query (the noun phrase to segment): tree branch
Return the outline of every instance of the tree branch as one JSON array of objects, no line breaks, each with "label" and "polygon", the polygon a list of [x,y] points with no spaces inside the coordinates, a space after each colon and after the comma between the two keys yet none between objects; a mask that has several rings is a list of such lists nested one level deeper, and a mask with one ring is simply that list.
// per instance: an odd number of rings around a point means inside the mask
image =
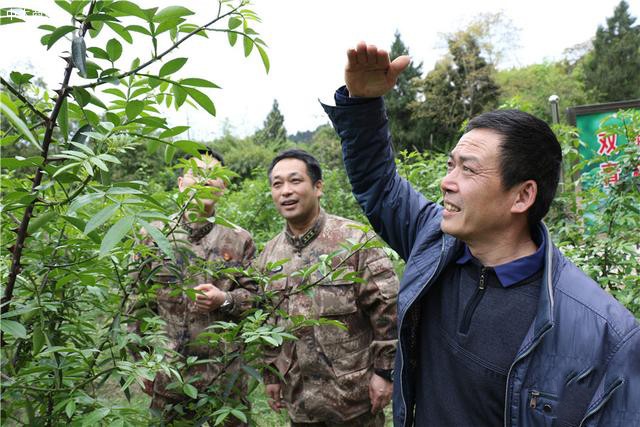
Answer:
[{"label": "tree branch", "polygon": [[[50,116],[46,121],[46,129],[43,141],[41,155],[43,159],[43,164],[37,170],[33,180],[31,194],[36,194],[43,177],[43,171],[48,159],[49,148],[52,141],[53,133],[63,102],[69,93],[69,83],[72,71],[74,67],[72,61],[67,60],[67,65],[65,69],[63,81],[59,90],[57,91],[58,97]],[[2,307],[0,313],[4,314],[9,311],[10,306],[17,277],[21,269],[21,262],[22,252],[27,235],[27,231],[37,199],[37,197],[28,204],[25,210],[21,224],[18,231],[11,264],[4,295],[1,300]],[[80,37],[84,37],[88,29],[89,22],[84,22],[79,33]],[[93,0],[88,10],[88,14],[92,13],[97,0]],[[3,331],[0,335],[0,342],[2,341],[3,335]]]},{"label": "tree branch", "polygon": [[44,121],[44,124],[47,124],[50,119],[42,112],[35,108],[35,106],[28,100],[16,89],[8,82],[4,78],[0,77],[0,81],[2,85],[6,87],[9,91],[27,106],[30,110]]},{"label": "tree branch", "polygon": [[[214,24],[220,20],[235,13],[241,7],[239,6],[222,15],[218,15],[215,19],[204,25],[197,28],[189,33],[184,37],[176,42],[170,47],[160,54],[152,58],[146,62],[131,70],[114,77],[117,79],[121,79],[137,73],[141,70],[158,61],[171,52],[176,49],[185,41],[194,35],[201,31],[208,30],[208,27]],[[94,88],[103,84],[108,83],[108,81],[97,81],[97,82],[76,87],[87,89],[90,88]]]}]

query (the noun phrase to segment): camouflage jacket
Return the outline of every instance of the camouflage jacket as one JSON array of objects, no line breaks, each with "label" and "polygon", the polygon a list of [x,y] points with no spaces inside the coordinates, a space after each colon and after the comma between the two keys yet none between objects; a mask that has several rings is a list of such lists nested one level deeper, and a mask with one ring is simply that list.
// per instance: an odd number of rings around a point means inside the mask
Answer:
[{"label": "camouflage jacket", "polygon": [[[196,356],[200,359],[213,359],[231,351],[231,348],[213,347],[208,345],[200,338],[196,344],[197,337],[215,321],[234,321],[252,306],[256,288],[255,283],[243,277],[231,277],[216,273],[223,268],[247,268],[255,256],[255,246],[249,233],[241,228],[231,228],[213,224],[211,230],[200,238],[192,238],[184,226],[179,225],[168,238],[175,252],[177,261],[166,260],[152,263],[147,270],[152,273],[149,277],[155,288],[155,302],[150,306],[165,323],[164,331],[168,339],[168,348],[185,357]],[[197,311],[193,299],[184,291],[203,283],[210,283],[231,295],[232,303],[228,309],[224,310],[219,309],[206,314]],[[202,390],[217,376],[222,366],[214,363],[200,364],[184,375],[201,375],[202,379],[193,385]],[[165,386],[174,380],[161,372],[156,375],[154,386],[154,392],[168,398],[178,398],[182,393],[168,391]],[[153,223],[157,227],[162,229],[162,224]]]},{"label": "camouflage jacket", "polygon": [[[287,341],[269,361],[284,378],[283,393],[291,419],[295,422],[343,422],[370,411],[371,406],[368,391],[369,381],[374,369],[392,369],[396,344],[396,303],[398,281],[391,262],[382,249],[372,248],[361,250],[349,258],[347,252],[332,259],[332,267],[346,267],[346,273],[355,273],[365,281],[361,283],[338,279],[334,281],[322,279],[323,275],[316,269],[308,283],[320,282],[309,292],[294,293],[301,282],[301,277],[292,273],[319,261],[321,255],[329,254],[341,248],[340,244],[349,240],[353,243],[366,241],[368,237],[360,230],[351,226],[357,223],[321,211],[318,221],[311,230],[298,239],[290,235],[287,228],[268,243],[258,260],[257,268],[271,275],[284,273],[287,277],[271,281],[264,289],[275,291],[275,301],[285,297],[279,307],[290,315],[313,319],[326,318],[340,321],[346,326],[346,330],[330,325],[307,327],[296,330],[297,341]],[[267,263],[290,258],[287,264],[266,272]],[[278,383],[278,378],[266,370],[265,383]],[[286,327],[287,322],[281,318],[277,322]]]}]

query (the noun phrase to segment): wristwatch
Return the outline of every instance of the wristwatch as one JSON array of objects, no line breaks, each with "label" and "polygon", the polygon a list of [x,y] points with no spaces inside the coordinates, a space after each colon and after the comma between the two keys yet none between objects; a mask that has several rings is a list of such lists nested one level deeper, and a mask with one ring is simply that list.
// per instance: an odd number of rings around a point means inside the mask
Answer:
[{"label": "wristwatch", "polygon": [[234,303],[233,297],[229,292],[225,292],[225,298],[223,302],[218,309],[220,311],[225,313],[230,311],[233,307]]},{"label": "wristwatch", "polygon": [[374,369],[374,373],[389,382],[393,382],[394,374],[394,370],[392,369]]}]

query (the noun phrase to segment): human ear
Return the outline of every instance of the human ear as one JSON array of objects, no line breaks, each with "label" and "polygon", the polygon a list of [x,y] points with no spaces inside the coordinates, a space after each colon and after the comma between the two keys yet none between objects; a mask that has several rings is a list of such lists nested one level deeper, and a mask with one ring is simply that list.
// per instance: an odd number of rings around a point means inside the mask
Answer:
[{"label": "human ear", "polygon": [[323,193],[323,182],[322,180],[318,180],[314,185],[316,193],[318,198],[322,197]]},{"label": "human ear", "polygon": [[516,186],[515,191],[516,189],[515,197],[511,209],[511,213],[524,213],[532,207],[535,202],[537,194],[537,183],[533,180],[528,180]]}]

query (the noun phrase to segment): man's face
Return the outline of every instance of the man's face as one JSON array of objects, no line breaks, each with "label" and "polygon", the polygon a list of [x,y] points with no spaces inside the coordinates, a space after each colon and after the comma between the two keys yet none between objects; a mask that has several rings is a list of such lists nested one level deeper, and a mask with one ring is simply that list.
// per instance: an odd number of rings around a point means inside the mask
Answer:
[{"label": "man's face", "polygon": [[512,224],[514,219],[511,212],[517,191],[517,186],[510,190],[503,189],[500,173],[499,156],[499,147],[502,137],[494,131],[487,129],[475,129],[463,135],[450,155],[448,162],[448,172],[441,182],[441,189],[444,195],[444,209],[441,228],[444,232],[454,236],[469,244],[491,241]]},{"label": "man's face", "polygon": [[[196,164],[200,170],[195,173],[190,169],[186,171],[178,179],[178,187],[180,192],[183,192],[189,188],[197,185],[211,187],[212,191],[209,196],[221,194],[225,188],[225,182],[221,179],[205,179],[208,170],[213,168],[220,163],[217,159],[206,155],[201,159],[194,159]],[[213,213],[215,209],[215,201],[213,197],[201,197],[197,196],[194,200],[201,208],[197,208],[188,212],[197,216],[206,217],[210,217]]]},{"label": "man's face", "polygon": [[311,179],[308,174],[306,164],[301,160],[293,158],[280,160],[273,168],[271,174],[271,190],[272,198],[279,212],[288,222],[296,224],[305,224],[311,221],[319,211],[319,199],[322,194],[322,181],[320,180],[313,184]]}]

